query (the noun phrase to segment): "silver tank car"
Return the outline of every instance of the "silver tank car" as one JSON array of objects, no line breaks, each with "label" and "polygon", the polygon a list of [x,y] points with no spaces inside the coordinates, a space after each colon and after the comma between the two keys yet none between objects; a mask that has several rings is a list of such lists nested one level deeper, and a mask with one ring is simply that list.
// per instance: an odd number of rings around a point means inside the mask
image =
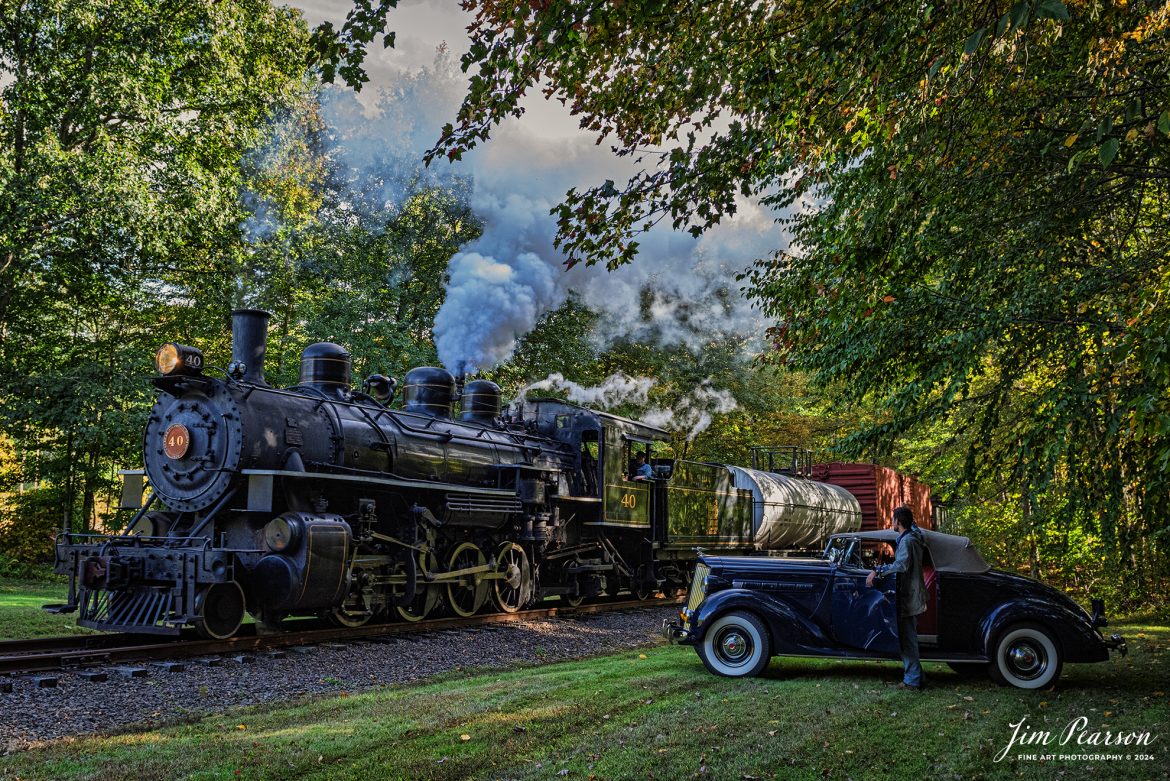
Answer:
[{"label": "silver tank car", "polygon": [[752,521],[756,549],[766,551],[816,548],[831,535],[860,530],[862,516],[860,504],[850,492],[837,486],[808,479],[736,466],[728,466],[734,476],[734,487],[752,491]]}]

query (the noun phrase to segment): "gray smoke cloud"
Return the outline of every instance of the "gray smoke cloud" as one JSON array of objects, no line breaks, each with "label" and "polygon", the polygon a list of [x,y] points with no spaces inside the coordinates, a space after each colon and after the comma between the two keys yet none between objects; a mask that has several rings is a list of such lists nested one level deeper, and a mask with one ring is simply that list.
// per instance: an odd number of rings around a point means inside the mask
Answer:
[{"label": "gray smoke cloud", "polygon": [[[565,272],[562,255],[554,248],[555,220],[549,213],[568,188],[628,176],[627,162],[577,138],[547,137],[517,121],[500,126],[489,143],[464,158],[474,178],[472,207],[485,221],[483,236],[464,250],[516,270],[523,255],[526,274],[486,277],[452,274],[435,332],[442,362],[454,372],[460,365],[487,369],[511,355],[517,339],[532,329],[544,313],[563,302],[569,292],[575,293],[584,304],[602,315],[591,337],[600,350],[621,339],[664,346],[684,345],[695,351],[712,342],[740,338],[747,352],[759,348],[764,323],[759,313],[741,293],[734,276],[785,243],[772,212],[753,202],[743,201],[735,218],[698,239],[660,227],[640,237],[641,253],[634,263],[614,271],[581,265]],[[466,307],[466,303],[488,301],[491,315]],[[511,306],[506,294],[529,287]],[[493,323],[499,327],[469,334],[469,328]],[[545,274],[529,262],[535,256],[548,268]],[[527,306],[533,300],[546,302],[542,312]],[[456,255],[451,269],[463,268],[465,260]],[[546,285],[551,277],[556,287],[551,293]],[[650,293],[649,306],[643,305],[645,291]],[[497,285],[501,295],[488,294]]]},{"label": "gray smoke cloud", "polygon": [[530,251],[499,259],[476,252],[461,252],[453,257],[448,268],[449,280],[445,302],[435,318],[434,329],[435,341],[440,361],[456,375],[473,372],[478,368],[495,366],[510,357],[519,339],[530,330],[542,314],[556,307],[564,298],[550,266]]},{"label": "gray smoke cloud", "polygon": [[[584,188],[609,179],[622,183],[635,171],[633,160],[616,157],[555,102],[544,101],[535,90],[523,105],[524,115],[494,127],[491,140],[451,165],[437,160],[422,176],[466,175],[474,181],[470,205],[485,224],[483,235],[452,259],[445,284],[447,297],[433,329],[441,361],[452,371],[486,369],[510,358],[519,338],[533,329],[543,314],[560,305],[570,292],[602,316],[592,337],[599,350],[620,339],[666,346],[684,345],[696,351],[714,341],[737,340],[747,355],[760,348],[765,321],[739,290],[734,277],[757,260],[791,244],[771,210],[748,198],[737,201],[737,215],[697,239],[660,225],[639,238],[641,253],[634,263],[615,271],[579,265],[565,272],[562,255],[553,246],[556,222],[549,212],[571,187]],[[454,118],[467,81],[455,63],[468,44],[463,27],[471,20],[453,4],[432,0],[403,0],[391,21],[398,34],[395,49],[371,51],[368,62],[371,84],[357,97],[328,105],[325,118],[343,144],[345,162],[361,177],[394,154],[416,162],[438,137],[443,124]],[[349,7],[346,0],[314,0],[301,3],[312,20],[341,20]],[[402,181],[387,181],[382,201],[391,209]],[[650,306],[643,306],[644,291],[650,292]]]},{"label": "gray smoke cloud", "polygon": [[435,127],[443,121],[443,106],[459,97],[457,86],[448,75],[456,66],[450,55],[440,54],[427,66],[404,74],[362,96],[340,87],[326,87],[321,94],[321,118],[324,125],[327,150],[335,165],[334,177],[342,180],[348,206],[365,224],[376,226],[387,223],[412,196],[430,187],[449,185],[461,172],[449,166],[423,166],[422,154],[432,141]]},{"label": "gray smoke cloud", "polygon": [[[448,75],[456,67],[450,54],[438,54],[428,66],[415,69],[361,95],[339,86],[323,86],[318,96],[318,114],[311,117],[279,116],[269,126],[268,139],[246,157],[245,166],[254,173],[279,177],[297,165],[297,151],[311,146],[327,160],[330,182],[340,200],[336,213],[376,234],[385,228],[413,196],[435,186],[449,186],[469,174],[447,166],[425,167],[421,157],[434,138],[434,128],[444,120],[446,105],[459,99],[457,86]],[[262,195],[246,189],[240,199],[251,215],[240,226],[245,239],[253,243],[271,240],[285,227],[277,208]]]},{"label": "gray smoke cloud", "polygon": [[[629,162],[596,145],[587,133],[569,136],[544,132],[542,127],[515,119],[496,128],[490,141],[453,165],[470,172],[473,180],[472,208],[485,222],[483,236],[463,250],[519,272],[511,275],[472,275],[463,272],[468,261],[459,254],[452,261],[446,299],[434,329],[442,363],[454,372],[461,366],[487,369],[511,356],[517,339],[534,328],[540,317],[574,292],[584,304],[602,315],[592,336],[599,350],[620,338],[665,346],[684,345],[695,351],[712,342],[739,338],[748,352],[760,348],[764,320],[739,289],[734,277],[759,259],[788,244],[774,212],[749,199],[740,200],[736,216],[698,239],[659,226],[639,238],[641,253],[635,262],[615,271],[579,265],[565,272],[563,256],[553,245],[557,224],[549,212],[571,187],[584,187],[610,178],[620,182],[634,172]],[[528,306],[533,300],[545,303],[543,311]],[[548,271],[538,270],[530,261],[538,258]],[[644,291],[650,291],[650,306],[643,306]],[[456,90],[442,87],[433,94],[450,94]],[[489,311],[466,306],[481,302]],[[507,296],[520,293],[513,304]]]}]

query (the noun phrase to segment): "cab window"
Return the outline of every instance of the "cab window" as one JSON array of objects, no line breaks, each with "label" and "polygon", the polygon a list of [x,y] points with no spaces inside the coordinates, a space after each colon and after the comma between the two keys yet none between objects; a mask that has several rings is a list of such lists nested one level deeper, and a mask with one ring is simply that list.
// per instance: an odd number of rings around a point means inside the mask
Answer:
[{"label": "cab window", "polygon": [[626,466],[624,475],[626,479],[636,480],[641,479],[648,479],[654,476],[652,461],[651,447],[649,443],[637,442],[626,440],[623,446],[623,462]]}]

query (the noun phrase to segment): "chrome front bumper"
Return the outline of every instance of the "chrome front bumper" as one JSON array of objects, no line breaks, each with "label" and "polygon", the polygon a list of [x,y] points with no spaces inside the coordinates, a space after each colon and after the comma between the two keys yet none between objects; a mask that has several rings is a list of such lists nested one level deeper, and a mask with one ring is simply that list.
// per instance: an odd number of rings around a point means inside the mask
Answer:
[{"label": "chrome front bumper", "polygon": [[691,632],[684,628],[676,621],[669,619],[664,619],[662,625],[662,635],[672,644],[684,643],[690,638]]}]

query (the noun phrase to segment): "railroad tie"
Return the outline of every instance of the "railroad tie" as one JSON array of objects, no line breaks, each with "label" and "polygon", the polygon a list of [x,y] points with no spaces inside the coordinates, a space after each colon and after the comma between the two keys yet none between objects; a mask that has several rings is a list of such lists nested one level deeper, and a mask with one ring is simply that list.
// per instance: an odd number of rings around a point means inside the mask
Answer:
[{"label": "railroad tie", "polygon": [[148,676],[148,670],[145,668],[124,666],[126,667],[116,667],[114,671],[120,676],[128,678],[143,678]]}]

